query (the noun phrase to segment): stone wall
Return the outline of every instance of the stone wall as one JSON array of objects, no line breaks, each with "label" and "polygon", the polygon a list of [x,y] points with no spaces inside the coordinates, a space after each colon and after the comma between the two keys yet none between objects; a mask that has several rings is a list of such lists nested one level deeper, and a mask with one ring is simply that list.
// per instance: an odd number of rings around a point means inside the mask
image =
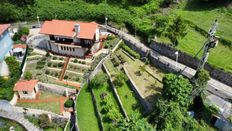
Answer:
[{"label": "stone wall", "polygon": [[132,42],[131,40],[128,40],[124,38],[124,42],[132,49],[139,53],[142,57],[148,56],[150,51],[150,50],[146,48],[142,48],[139,46],[137,46],[137,44]]},{"label": "stone wall", "polygon": [[45,90],[46,92],[46,90],[50,92],[56,93],[61,95],[66,96],[66,90],[67,90],[69,95],[76,94],[76,90],[74,89],[67,88],[65,87],[52,84],[42,83],[38,83],[38,86],[39,90]]},{"label": "stone wall", "polygon": [[9,103],[14,106],[15,105],[16,105],[18,98],[18,96],[16,92],[15,92],[13,97]]},{"label": "stone wall", "polygon": [[[209,71],[211,77],[220,81],[223,83],[228,84],[226,85],[232,86],[232,74],[226,72],[215,68],[207,63],[205,65],[205,69]],[[166,44],[156,43],[158,42],[152,42],[152,44],[150,46],[151,48],[161,54],[170,58],[174,60],[176,59],[175,52],[178,50]],[[179,55],[178,60],[179,62],[184,64],[194,69],[196,69],[198,65],[199,62],[200,61],[195,58],[183,52],[179,51]]]},{"label": "stone wall", "polygon": [[121,111],[125,117],[128,122],[129,120],[129,118],[126,112],[124,107],[123,106],[122,102],[117,92],[116,88],[113,83],[113,81],[110,74],[108,70],[104,64],[103,62],[103,66],[102,66],[104,71],[105,71],[109,78],[110,85],[112,88],[113,93],[115,96]]},{"label": "stone wall", "polygon": [[144,109],[144,114],[149,114],[152,110],[152,105],[147,101],[146,100],[140,92],[138,88],[130,76],[128,72],[124,66],[123,65],[123,69],[128,78],[128,79],[133,91],[134,91],[136,96],[142,105],[143,105]]}]

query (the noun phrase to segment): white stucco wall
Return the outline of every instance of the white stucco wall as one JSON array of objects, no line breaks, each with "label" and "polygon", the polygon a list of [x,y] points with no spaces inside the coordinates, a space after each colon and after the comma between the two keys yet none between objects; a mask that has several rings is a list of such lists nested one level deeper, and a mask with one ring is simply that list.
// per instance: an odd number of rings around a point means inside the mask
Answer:
[{"label": "white stucco wall", "polygon": [[96,41],[99,41],[100,33],[99,29],[97,28],[96,32],[95,33],[95,37]]},{"label": "white stucco wall", "polygon": [[24,94],[23,91],[18,91],[20,98],[21,99],[35,99],[36,95],[34,91],[35,90],[31,91],[28,91],[28,94]]}]

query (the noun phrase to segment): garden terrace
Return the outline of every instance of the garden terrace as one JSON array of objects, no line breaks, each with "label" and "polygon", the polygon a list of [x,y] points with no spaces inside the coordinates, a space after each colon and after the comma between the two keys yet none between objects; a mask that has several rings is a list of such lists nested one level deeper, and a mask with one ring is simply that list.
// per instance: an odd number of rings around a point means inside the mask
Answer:
[{"label": "garden terrace", "polygon": [[83,82],[83,74],[78,73],[71,71],[66,70],[64,77],[64,81],[65,80],[76,82],[81,83]]},{"label": "garden terrace", "polygon": [[162,84],[161,82],[164,75],[162,72],[154,67],[153,67],[148,64],[146,65],[145,63],[138,59],[133,60],[120,49],[114,54],[120,55],[126,62],[124,65],[125,68],[128,72],[130,76],[135,83],[138,88],[143,95],[150,103],[154,103],[154,98],[157,98],[160,94],[162,90]]},{"label": "garden terrace", "polygon": [[[97,87],[92,86],[94,93],[94,94],[96,98],[97,105],[100,112],[101,117],[103,121],[103,125],[105,130],[109,130],[112,125],[113,124],[111,120],[109,120],[110,115],[116,115],[117,116],[123,118],[122,114],[121,113],[115,97],[113,93],[112,89],[109,84],[108,82],[107,82],[102,85],[103,86]],[[110,105],[110,110],[114,111],[110,114],[110,112],[108,112],[108,115],[105,111],[105,108],[108,107],[107,105]],[[101,104],[106,103],[106,105],[103,105]],[[97,73],[104,72],[102,71],[101,71]]]},{"label": "garden terrace", "polygon": [[111,49],[112,50],[116,45],[120,39],[121,38],[119,38],[115,36],[108,36],[106,40],[105,40],[103,44],[104,46],[104,48],[109,49]]},{"label": "garden terrace", "polygon": [[[116,87],[116,89],[124,107],[128,115],[130,116],[136,112],[141,112],[142,107],[138,100],[137,100],[135,95],[133,91],[131,89],[128,83],[124,79],[123,84],[121,87]],[[113,80],[117,79],[115,77],[115,76],[119,71],[120,70],[115,67],[114,66],[110,59],[108,59],[105,61],[105,65],[109,72]]]},{"label": "garden terrace", "polygon": [[63,112],[63,105],[66,98],[60,95],[53,93],[43,91],[39,91],[35,100],[26,100],[22,99],[18,100],[16,106],[27,108],[38,109],[52,112],[58,114],[62,114]]},{"label": "garden terrace", "polygon": [[77,99],[76,110],[77,108],[77,116],[79,128],[82,131],[100,131],[98,124],[98,120],[95,114],[94,107],[92,100],[91,94],[89,90],[87,85],[84,85],[81,90]]}]

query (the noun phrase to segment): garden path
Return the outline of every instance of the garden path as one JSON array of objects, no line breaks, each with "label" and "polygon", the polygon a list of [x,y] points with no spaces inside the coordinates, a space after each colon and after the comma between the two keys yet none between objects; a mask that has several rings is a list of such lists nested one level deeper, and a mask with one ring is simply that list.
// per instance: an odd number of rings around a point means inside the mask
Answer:
[{"label": "garden path", "polygon": [[63,80],[66,69],[67,69],[70,58],[71,57],[67,57],[65,60],[65,65],[64,63],[63,69],[60,75],[60,79],[58,80],[62,81]]}]

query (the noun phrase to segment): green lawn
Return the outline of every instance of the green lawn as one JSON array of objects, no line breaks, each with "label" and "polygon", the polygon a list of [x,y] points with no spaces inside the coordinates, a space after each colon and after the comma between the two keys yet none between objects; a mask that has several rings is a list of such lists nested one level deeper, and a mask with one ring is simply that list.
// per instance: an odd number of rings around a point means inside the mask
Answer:
[{"label": "green lawn", "polygon": [[58,98],[62,96],[61,95],[47,91],[40,91],[41,95],[40,93],[40,99],[54,98]]},{"label": "green lawn", "polygon": [[0,130],[2,131],[6,130],[4,131],[8,131],[11,126],[13,126],[15,130],[16,131],[26,131],[26,129],[18,123],[14,121],[0,117],[0,124],[1,122]]},{"label": "green lawn", "polygon": [[[228,47],[223,45],[220,42],[216,48],[211,50],[210,53],[208,60],[208,63],[219,68],[222,68],[227,71],[232,72],[232,49],[228,48]],[[188,28],[188,34],[182,39],[181,39],[179,44],[176,48],[181,50],[193,56],[200,50],[206,40],[207,39],[196,31],[191,28]],[[198,58],[200,58],[202,53],[201,52],[198,56]]]},{"label": "green lawn", "polygon": [[18,106],[27,108],[38,109],[44,110],[46,111],[50,111],[57,114],[60,114],[60,103],[58,102],[44,102],[36,103],[32,103],[24,102],[26,103],[22,102],[19,102],[15,105]]},{"label": "green lawn", "polygon": [[[123,86],[122,87],[118,87],[117,90],[118,93],[122,102],[123,106],[124,107],[126,111],[129,116],[135,113],[136,112],[140,112],[142,107],[139,102],[136,98],[134,93],[129,86],[128,83],[124,82]],[[105,64],[111,75],[112,74],[116,74],[118,70],[116,69],[118,68],[115,68],[109,58],[108,60],[106,60]]]},{"label": "green lawn", "polygon": [[[175,10],[175,13],[179,15],[183,18],[192,22],[201,28],[207,31],[208,31],[215,19],[217,18],[219,23],[217,31],[217,35],[218,35],[221,37],[229,40],[232,41],[232,33],[231,29],[232,25],[232,16],[229,12],[229,9],[226,9],[223,5],[219,5],[216,7],[214,6],[217,6],[217,4],[208,2],[207,4],[200,4],[196,2],[189,2],[189,4],[185,4],[185,2],[181,7],[181,8]],[[222,4],[219,2],[218,0],[219,4]]]},{"label": "green lawn", "polygon": [[96,116],[95,115],[94,107],[93,104],[90,92],[89,91],[87,88],[87,86],[83,86],[83,87],[78,97],[77,102],[77,113],[78,123],[80,131],[98,131],[100,130],[98,124],[98,120]]}]

